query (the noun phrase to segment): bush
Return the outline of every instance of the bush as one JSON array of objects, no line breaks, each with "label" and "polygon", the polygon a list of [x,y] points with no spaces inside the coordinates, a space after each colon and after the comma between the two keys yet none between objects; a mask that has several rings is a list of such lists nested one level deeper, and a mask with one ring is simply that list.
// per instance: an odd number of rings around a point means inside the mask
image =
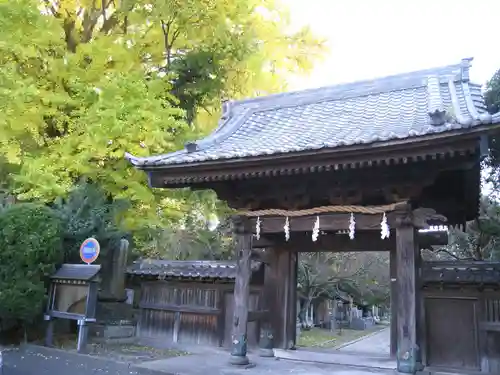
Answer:
[{"label": "bush", "polygon": [[46,283],[47,279],[63,258],[61,221],[51,209],[45,206],[28,203],[26,204],[14,204],[0,213],[0,323],[15,321],[25,326],[33,321],[43,310],[46,293]]}]

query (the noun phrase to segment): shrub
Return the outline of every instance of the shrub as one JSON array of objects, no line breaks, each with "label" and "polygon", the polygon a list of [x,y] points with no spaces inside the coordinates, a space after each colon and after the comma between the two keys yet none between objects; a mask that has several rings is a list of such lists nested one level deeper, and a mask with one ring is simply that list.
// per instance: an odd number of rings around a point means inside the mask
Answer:
[{"label": "shrub", "polygon": [[28,203],[14,204],[0,213],[0,322],[16,321],[25,326],[33,321],[43,310],[46,293],[46,281],[55,268],[63,260],[62,237],[62,228],[61,221],[51,209],[46,206]]}]

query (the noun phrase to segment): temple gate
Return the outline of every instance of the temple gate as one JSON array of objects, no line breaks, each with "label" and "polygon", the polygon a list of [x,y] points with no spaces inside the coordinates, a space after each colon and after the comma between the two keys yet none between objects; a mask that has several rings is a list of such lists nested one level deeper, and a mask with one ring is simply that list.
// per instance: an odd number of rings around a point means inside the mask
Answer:
[{"label": "temple gate", "polygon": [[480,162],[488,153],[488,135],[500,127],[500,114],[487,114],[480,87],[469,80],[470,59],[464,59],[458,64],[366,81],[224,103],[222,117],[218,128],[203,140],[187,143],[184,150],[164,155],[148,157],[126,156],[131,163],[148,174],[150,185],[157,188],[173,188],[212,189],[238,213],[233,220],[237,238],[238,272],[236,280],[231,364],[247,364],[246,335],[251,249],[264,248],[266,302],[268,338],[272,337],[275,347],[288,349],[295,344],[297,253],[301,251],[390,251],[393,286],[391,353],[397,355],[399,372],[414,373],[423,367],[421,314],[420,249],[429,238],[419,233],[418,229],[440,224],[461,225],[477,216],[480,190]]}]

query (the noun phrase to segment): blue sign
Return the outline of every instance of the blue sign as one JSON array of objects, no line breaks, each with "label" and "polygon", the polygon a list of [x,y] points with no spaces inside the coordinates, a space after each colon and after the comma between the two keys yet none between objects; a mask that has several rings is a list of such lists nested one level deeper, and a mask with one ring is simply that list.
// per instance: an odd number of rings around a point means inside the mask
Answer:
[{"label": "blue sign", "polygon": [[98,257],[100,252],[100,245],[98,241],[96,239],[92,238],[87,238],[82,244],[80,248],[80,256],[83,262],[89,264],[93,263]]}]

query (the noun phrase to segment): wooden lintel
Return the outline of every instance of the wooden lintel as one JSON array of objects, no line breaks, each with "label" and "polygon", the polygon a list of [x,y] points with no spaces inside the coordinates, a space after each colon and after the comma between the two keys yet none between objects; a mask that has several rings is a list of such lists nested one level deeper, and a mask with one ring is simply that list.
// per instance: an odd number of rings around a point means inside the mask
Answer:
[{"label": "wooden lintel", "polygon": [[140,302],[139,306],[141,309],[158,310],[166,311],[171,312],[175,312],[195,314],[208,315],[218,315],[222,313],[220,309],[209,308],[197,306],[187,306],[168,304],[156,304]]},{"label": "wooden lintel", "polygon": [[[350,213],[332,213],[330,214],[324,214],[299,217],[289,217],[289,223],[290,233],[297,232],[310,232],[314,226],[317,217],[319,217],[321,231],[329,231],[348,230],[350,221]],[[380,224],[382,219],[382,214],[377,215],[369,214],[355,214],[356,229],[361,230],[371,230],[380,228]],[[283,233],[286,217],[261,217],[261,233]],[[396,215],[393,213],[388,213],[387,218],[389,226],[396,224]],[[252,229],[255,233],[256,222],[257,218],[251,218]]]},{"label": "wooden lintel", "polygon": [[[330,213],[326,214],[312,215],[297,217],[289,217],[289,228],[290,232],[311,232],[319,216],[319,222],[320,230],[324,232],[344,230],[348,230],[350,222],[351,213]],[[430,225],[438,225],[446,223],[446,218],[436,214],[433,209],[420,208],[413,211],[415,226],[419,228],[424,228]],[[379,230],[383,214],[372,214],[354,213],[356,230]],[[278,216],[260,217],[260,223],[261,233],[283,233],[286,221],[286,217]],[[386,213],[387,222],[390,228],[395,228],[398,224],[398,219],[402,213],[395,211]],[[255,234],[257,218],[254,217],[250,219],[250,226]]]},{"label": "wooden lintel", "polygon": [[[347,234],[340,234],[328,233],[319,236],[317,241],[313,242],[310,233],[291,233],[289,241],[286,241],[284,234],[272,234],[263,236],[258,240],[253,241],[253,248],[272,248],[278,246],[285,249],[300,252],[329,251],[342,252],[379,251],[390,251],[396,248],[395,237],[394,231],[391,231],[391,235],[389,239],[381,239],[380,231],[369,231],[357,232],[354,239],[352,241]],[[446,232],[421,232],[416,235],[420,249],[429,249],[431,246],[446,245],[448,241],[448,237]]]},{"label": "wooden lintel", "polygon": [[269,248],[277,246],[285,250],[291,250],[299,252],[329,251],[342,252],[375,251],[388,251],[395,248],[395,240],[393,235],[388,239],[382,240],[379,231],[367,231],[358,233],[352,241],[347,234],[339,234],[329,233],[318,236],[317,241],[313,242],[310,233],[291,233],[289,241],[284,238],[284,234],[267,235],[253,242],[253,247]]}]

